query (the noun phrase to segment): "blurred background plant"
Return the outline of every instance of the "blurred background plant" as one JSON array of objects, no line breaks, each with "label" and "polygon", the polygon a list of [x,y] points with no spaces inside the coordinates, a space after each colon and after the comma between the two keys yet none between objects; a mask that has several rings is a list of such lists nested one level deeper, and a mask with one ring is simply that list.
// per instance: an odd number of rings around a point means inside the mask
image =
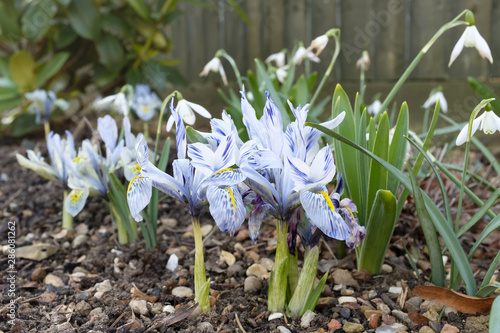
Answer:
[{"label": "blurred background plant", "polygon": [[[187,83],[175,66],[181,61],[165,58],[174,46],[166,28],[184,14],[177,7],[178,0],[154,0],[150,1],[134,0],[39,0],[32,1],[16,0],[0,1],[0,110],[2,114],[2,126],[12,126],[12,135],[19,136],[28,133],[38,125],[35,114],[25,113],[28,102],[25,94],[38,89],[45,89],[67,99],[77,97],[73,110],[84,107],[98,95],[103,94],[124,82],[132,84],[143,83],[149,84],[153,90],[163,90],[167,82],[184,87]],[[250,25],[249,19],[235,0],[226,1]],[[200,1],[186,1],[192,4],[210,9],[213,5]],[[86,91],[95,93],[85,96],[78,93]]]}]

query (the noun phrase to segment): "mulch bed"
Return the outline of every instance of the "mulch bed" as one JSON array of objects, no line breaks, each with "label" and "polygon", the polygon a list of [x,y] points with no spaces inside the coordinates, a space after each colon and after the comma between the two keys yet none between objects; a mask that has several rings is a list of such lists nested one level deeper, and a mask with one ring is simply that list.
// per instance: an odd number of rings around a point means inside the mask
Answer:
[{"label": "mulch bed", "polygon": [[[466,332],[488,332],[488,316],[465,315],[448,309],[439,317],[441,307],[414,297],[411,292],[412,288],[428,280],[430,272],[424,240],[411,198],[406,205],[391,242],[382,274],[373,276],[356,270],[354,252],[341,259],[336,258],[336,241],[327,238],[322,239],[318,279],[328,270],[329,276],[314,315],[308,323],[284,316],[270,321],[266,306],[268,273],[253,279],[248,277],[250,265],[258,264],[268,269],[275,252],[274,221],[266,221],[256,244],[251,241],[243,226],[233,238],[219,230],[210,230],[213,223],[208,213],[200,220],[205,232],[209,234],[205,243],[205,258],[207,275],[211,280],[212,312],[201,314],[193,305],[193,296],[183,295],[177,287],[193,288],[194,246],[189,219],[183,207],[169,197],[160,203],[160,220],[157,249],[146,249],[142,241],[126,246],[118,244],[110,215],[101,198],[91,198],[84,210],[75,219],[75,228],[71,233],[61,230],[62,188],[17,165],[15,152],[25,153],[25,147],[6,139],[0,147],[0,197],[1,245],[7,244],[8,221],[16,221],[16,248],[39,243],[47,243],[57,246],[55,253],[42,261],[16,258],[16,319],[13,327],[8,321],[10,297],[6,291],[9,282],[3,279],[0,314],[0,330],[4,332],[290,332],[395,332],[399,330],[411,332]],[[479,282],[500,247],[500,239],[495,232],[471,262]],[[463,237],[463,246],[469,249],[481,228],[481,223]],[[402,242],[417,261],[420,272],[420,282],[410,265]],[[166,269],[168,258],[175,253],[179,259],[178,267],[173,271]],[[464,221],[473,214],[476,207],[466,199],[464,206]],[[0,258],[0,273],[7,277],[8,258],[3,254]],[[432,179],[423,179],[423,188],[430,182],[429,191],[440,197]],[[480,185],[470,184],[477,187],[477,193],[488,194]],[[299,268],[302,263],[303,253],[299,253]],[[38,143],[45,157],[44,144]],[[231,254],[236,262],[228,267],[232,259]]]}]

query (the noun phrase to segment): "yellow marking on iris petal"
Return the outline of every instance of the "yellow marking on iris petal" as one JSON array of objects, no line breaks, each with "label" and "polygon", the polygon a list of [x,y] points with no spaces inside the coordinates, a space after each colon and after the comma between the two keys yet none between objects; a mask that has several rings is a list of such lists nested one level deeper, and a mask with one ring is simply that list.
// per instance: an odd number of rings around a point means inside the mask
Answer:
[{"label": "yellow marking on iris petal", "polygon": [[135,172],[139,173],[141,170],[141,169],[138,163],[136,162],[134,166],[133,168],[132,166],[132,170]]},{"label": "yellow marking on iris petal", "polygon": [[79,156],[74,158],[74,162],[77,163],[82,162],[80,161],[87,159],[83,156]]},{"label": "yellow marking on iris petal", "polygon": [[235,201],[234,196],[232,191],[229,187],[225,187],[226,191],[227,189],[229,193],[231,198],[232,206],[234,212],[235,210]]},{"label": "yellow marking on iris petal", "polygon": [[319,191],[315,193],[317,193],[322,194],[324,197],[330,209],[334,212],[335,212],[335,205],[334,207],[333,203],[327,193],[323,191]]},{"label": "yellow marking on iris petal", "polygon": [[220,170],[214,173],[217,174],[221,173],[225,171],[231,171],[235,172],[236,171],[231,168],[225,168]]},{"label": "yellow marking on iris petal", "polygon": [[127,197],[128,195],[128,194],[130,190],[130,188],[132,184],[136,179],[140,179],[145,178],[141,176],[137,176],[133,178],[132,178],[130,182],[129,183],[127,190]]},{"label": "yellow marking on iris petal", "polygon": [[355,221],[357,220],[355,219],[353,214],[351,210],[347,207],[345,207],[349,212],[354,222]]},{"label": "yellow marking on iris petal", "polygon": [[79,193],[79,191],[74,191],[73,194],[72,194],[70,199],[73,203],[75,205],[77,201],[81,198],[82,194],[83,193]]}]

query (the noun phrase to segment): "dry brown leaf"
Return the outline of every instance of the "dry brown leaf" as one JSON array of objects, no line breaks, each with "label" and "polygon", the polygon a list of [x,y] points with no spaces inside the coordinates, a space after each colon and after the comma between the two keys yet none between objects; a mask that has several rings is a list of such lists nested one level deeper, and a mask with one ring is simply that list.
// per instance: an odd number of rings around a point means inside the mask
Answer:
[{"label": "dry brown leaf", "polygon": [[157,296],[149,296],[141,291],[135,287],[132,287],[131,289],[131,293],[133,298],[141,298],[149,302],[154,303],[155,303],[158,298]]},{"label": "dry brown leaf", "polygon": [[423,326],[428,324],[430,320],[426,317],[418,313],[414,312],[412,313],[408,313],[409,318],[410,318],[415,325],[419,326]]},{"label": "dry brown leaf", "polygon": [[464,313],[477,315],[481,314],[488,315],[490,311],[493,302],[495,298],[494,297],[482,298],[464,295],[445,288],[434,286],[418,286],[413,289],[413,293],[421,298],[439,303],[439,304],[450,307]]},{"label": "dry brown leaf", "polygon": [[19,258],[29,259],[31,260],[40,261],[46,259],[58,251],[58,247],[47,243],[38,244],[20,247],[16,249],[16,256]]}]

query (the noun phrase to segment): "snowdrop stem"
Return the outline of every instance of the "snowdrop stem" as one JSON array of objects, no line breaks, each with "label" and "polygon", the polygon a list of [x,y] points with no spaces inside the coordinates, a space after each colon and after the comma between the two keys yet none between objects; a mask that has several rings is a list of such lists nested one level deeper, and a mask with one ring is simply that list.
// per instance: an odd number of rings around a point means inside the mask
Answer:
[{"label": "snowdrop stem", "polygon": [[335,50],[329,66],[326,71],[311,100],[310,103],[309,109],[312,110],[313,106],[321,91],[327,79],[331,73],[340,52],[340,29],[335,29],[335,31],[332,35],[335,41]]},{"label": "snowdrop stem", "polygon": [[429,41],[421,50],[414,59],[399,79],[385,99],[382,104],[380,109],[374,118],[376,122],[380,115],[385,111],[386,111],[389,105],[392,101],[396,94],[418,64],[423,56],[427,53],[430,48],[439,37],[445,32],[451,28],[457,26],[457,25],[468,24],[467,22],[463,21],[459,22],[459,19],[470,10],[464,10],[451,21],[443,25]]},{"label": "snowdrop stem", "polygon": [[289,252],[287,240],[288,230],[288,222],[276,220],[277,240],[277,246],[276,250],[275,263],[271,273],[269,284],[268,299],[268,310],[273,313],[278,312],[283,312],[285,308],[286,291],[287,287],[288,263],[288,254]]},{"label": "snowdrop stem", "polygon": [[63,208],[62,215],[62,225],[64,229],[68,230],[72,230],[73,228],[73,216],[67,212],[65,205],[66,198],[68,195],[68,191],[66,188],[63,193],[62,210]]},{"label": "snowdrop stem", "polygon": [[242,81],[240,72],[234,60],[226,51],[221,49],[217,52],[228,61],[233,69],[234,72],[237,80],[239,89],[243,86],[243,82]]},{"label": "snowdrop stem", "polygon": [[162,104],[160,111],[156,136],[154,152],[154,156],[156,157],[157,155],[161,130],[163,116],[170,101],[175,95],[180,95],[180,93],[176,90],[169,95],[165,98]]},{"label": "snowdrop stem", "polygon": [[208,295],[209,289],[209,282],[206,278],[203,248],[202,235],[198,217],[192,216],[192,223],[194,236],[195,248],[195,264],[194,268],[195,292],[195,300],[199,305],[202,308],[203,312],[210,312],[210,304]]},{"label": "snowdrop stem", "polygon": [[[366,88],[365,79],[365,62],[363,61],[361,61],[360,66],[360,85],[359,102],[361,106],[364,102],[364,97]],[[363,51],[363,53],[366,52],[368,51]]]},{"label": "snowdrop stem", "polygon": [[469,123],[468,127],[465,154],[463,172],[458,204],[455,225],[455,232],[458,232],[459,228],[459,224],[461,212],[463,197],[465,185],[465,181],[467,174],[467,170],[470,148],[470,143],[472,132],[473,122],[477,114],[483,107],[495,99],[491,98],[492,99],[483,100],[474,108],[469,119]]},{"label": "snowdrop stem", "polygon": [[147,142],[149,138],[149,126],[148,122],[143,122],[143,131],[144,137],[146,141]]}]

